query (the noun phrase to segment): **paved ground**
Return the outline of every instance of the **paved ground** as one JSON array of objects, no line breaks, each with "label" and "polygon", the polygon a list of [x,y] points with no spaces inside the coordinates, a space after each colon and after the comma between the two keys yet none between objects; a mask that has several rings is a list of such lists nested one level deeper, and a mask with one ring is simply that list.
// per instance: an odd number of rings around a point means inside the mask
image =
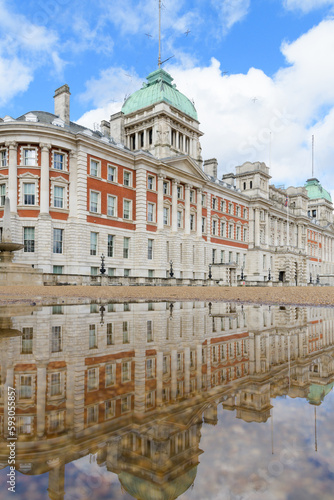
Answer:
[{"label": "paved ground", "polygon": [[325,306],[334,306],[334,287],[311,286],[307,287],[281,287],[277,288],[247,287],[190,287],[130,286],[50,286],[46,287],[40,286],[9,286],[0,288],[0,305],[13,304],[49,304],[63,302],[68,303],[78,303],[93,300],[100,300],[104,302],[116,300],[149,300],[153,301],[160,300],[175,301],[179,300],[222,301],[234,301],[247,303],[286,304]]}]

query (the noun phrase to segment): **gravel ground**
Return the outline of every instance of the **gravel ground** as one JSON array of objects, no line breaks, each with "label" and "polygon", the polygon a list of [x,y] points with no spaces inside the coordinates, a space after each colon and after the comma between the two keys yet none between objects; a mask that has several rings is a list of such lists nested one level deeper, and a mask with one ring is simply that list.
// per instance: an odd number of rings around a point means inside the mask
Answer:
[{"label": "gravel ground", "polygon": [[0,288],[0,305],[15,304],[29,304],[44,305],[62,302],[73,304],[95,300],[105,302],[117,300],[121,301],[140,300],[155,301],[159,300],[176,301],[180,300],[221,301],[240,302],[245,303],[299,305],[324,306],[334,306],[334,287],[320,287],[316,286],[302,287],[275,287],[271,288],[253,287],[192,287],[174,286],[168,287],[150,286],[48,286],[8,286]]}]

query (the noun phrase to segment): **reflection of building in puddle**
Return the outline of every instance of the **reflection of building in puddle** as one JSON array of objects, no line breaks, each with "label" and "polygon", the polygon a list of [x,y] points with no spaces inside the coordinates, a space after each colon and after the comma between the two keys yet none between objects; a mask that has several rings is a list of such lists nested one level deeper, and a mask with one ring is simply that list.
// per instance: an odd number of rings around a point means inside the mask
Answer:
[{"label": "reflection of building in puddle", "polygon": [[143,491],[162,492],[161,498],[176,498],[193,483],[197,469],[202,422],[215,425],[217,421],[217,407],[221,402],[224,410],[236,410],[236,417],[248,422],[266,422],[271,413],[271,398],[281,395],[306,398],[311,404],[319,404],[334,385],[334,346],[333,317],[330,309],[311,309],[291,307],[246,306],[227,304],[188,303],[183,304],[147,303],[92,305],[50,307],[11,319],[13,329],[22,331],[19,337],[1,338],[1,379],[4,386],[1,396],[1,443],[0,460],[2,468],[7,465],[7,387],[16,387],[17,440],[16,468],[26,474],[39,474],[49,471],[49,493],[51,498],[63,498],[65,464],[91,453],[97,455],[99,464],[118,474],[123,487],[136,498],[145,498]]}]

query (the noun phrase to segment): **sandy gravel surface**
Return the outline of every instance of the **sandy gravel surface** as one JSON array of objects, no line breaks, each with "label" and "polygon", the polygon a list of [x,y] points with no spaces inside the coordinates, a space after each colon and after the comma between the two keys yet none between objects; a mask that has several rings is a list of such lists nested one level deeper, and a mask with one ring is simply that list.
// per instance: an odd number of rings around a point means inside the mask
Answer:
[{"label": "sandy gravel surface", "polygon": [[126,301],[131,300],[163,300],[174,301],[181,300],[222,301],[231,301],[273,304],[287,304],[323,306],[334,306],[334,287],[319,287],[315,286],[301,287],[260,288],[256,287],[190,287],[173,286],[169,287],[151,286],[53,286],[46,287],[39,286],[9,286],[0,288],[0,305],[13,304],[48,304],[65,302],[73,304],[95,300],[104,302],[116,300]]}]

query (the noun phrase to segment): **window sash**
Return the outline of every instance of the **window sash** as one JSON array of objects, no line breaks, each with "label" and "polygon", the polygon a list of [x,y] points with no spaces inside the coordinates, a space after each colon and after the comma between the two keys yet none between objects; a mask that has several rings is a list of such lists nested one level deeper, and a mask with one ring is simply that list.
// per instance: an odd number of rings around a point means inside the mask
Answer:
[{"label": "window sash", "polygon": [[127,200],[124,200],[123,205],[123,218],[128,220],[130,219],[131,211],[131,202]]},{"label": "window sash", "polygon": [[114,255],[114,236],[112,235],[108,235],[108,257],[113,257]]},{"label": "window sash", "polygon": [[98,234],[94,232],[91,232],[90,235],[90,255],[97,255],[97,248],[98,238]]},{"label": "window sash", "polygon": [[54,186],[54,207],[59,208],[63,208],[64,206],[64,187],[56,186]]},{"label": "window sash", "polygon": [[114,217],[116,215],[115,210],[115,201],[116,201],[115,197],[111,196],[108,196],[107,201],[107,214],[108,216],[112,216]]},{"label": "window sash", "polygon": [[51,352],[53,353],[57,352],[61,352],[62,348],[61,328],[60,326],[54,326],[52,327],[51,340]]},{"label": "window sash", "polygon": [[130,186],[131,184],[131,176],[130,172],[125,171],[123,175],[123,184],[126,186]]},{"label": "window sash", "polygon": [[90,175],[96,177],[98,176],[99,164],[96,160],[91,160],[90,165]]},{"label": "window sash", "polygon": [[35,166],[36,164],[36,150],[34,149],[24,149],[24,165],[27,166]]},{"label": "window sash", "polygon": [[58,153],[54,153],[54,155],[53,160],[54,160],[53,164],[53,168],[59,170],[63,170],[64,168],[64,154]]},{"label": "window sash", "polygon": [[114,167],[108,166],[108,181],[115,182],[116,172],[116,168]]},{"label": "window sash", "polygon": [[90,211],[94,213],[96,213],[98,212],[98,208],[99,194],[96,192],[91,192],[90,195]]},{"label": "window sash", "polygon": [[150,222],[154,222],[154,205],[152,203],[148,203],[148,221]]},{"label": "window sash", "polygon": [[53,245],[53,253],[59,253],[59,254],[63,253],[63,229],[60,229],[54,228],[53,234],[54,238]]},{"label": "window sash", "polygon": [[33,227],[24,227],[24,252],[34,252],[35,246],[35,228]]},{"label": "window sash", "polygon": [[24,201],[24,205],[35,205],[35,183],[24,183],[23,185]]},{"label": "window sash", "polygon": [[1,151],[0,152],[0,166],[2,167],[6,167],[7,165],[7,151],[5,150]]},{"label": "window sash", "polygon": [[123,258],[128,258],[129,256],[129,242],[130,238],[126,237],[124,237],[123,242]]}]

